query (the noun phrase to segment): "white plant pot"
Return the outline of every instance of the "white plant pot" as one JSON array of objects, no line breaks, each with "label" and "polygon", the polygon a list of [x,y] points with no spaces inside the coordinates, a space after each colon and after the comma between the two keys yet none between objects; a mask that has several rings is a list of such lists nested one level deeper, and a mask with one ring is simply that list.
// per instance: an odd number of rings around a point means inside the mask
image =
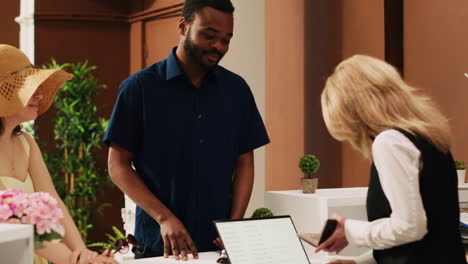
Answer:
[{"label": "white plant pot", "polygon": [[458,185],[463,185],[465,182],[465,170],[457,170],[458,181]]}]

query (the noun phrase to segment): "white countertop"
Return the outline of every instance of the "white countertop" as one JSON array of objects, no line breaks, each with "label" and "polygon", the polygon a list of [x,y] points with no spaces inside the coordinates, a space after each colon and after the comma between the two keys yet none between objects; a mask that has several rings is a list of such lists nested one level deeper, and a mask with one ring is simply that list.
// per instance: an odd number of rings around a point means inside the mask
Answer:
[{"label": "white countertop", "polygon": [[23,239],[27,239],[33,237],[33,226],[31,225],[19,224],[7,224],[3,223],[1,224],[0,225],[0,243],[8,242]]},{"label": "white countertop", "polygon": [[304,193],[300,190],[273,191],[267,191],[265,195],[271,194],[288,196],[296,198],[305,199],[313,199],[326,200],[327,204],[331,206],[351,206],[365,204],[367,193],[367,187],[354,187],[352,188],[331,188],[317,189],[315,193]]},{"label": "white countertop", "polygon": [[[176,260],[172,257],[168,258],[161,257],[149,258],[134,260],[128,260],[119,263],[126,264],[174,264],[178,263],[183,264],[187,263],[188,264],[194,263],[203,264],[216,264],[216,261],[219,257],[219,252],[203,252],[199,254],[199,259],[195,259],[191,258],[188,261]],[[325,263],[332,258],[322,253],[317,254],[311,253],[306,247],[306,251],[308,254],[309,260],[311,264],[320,264]]]},{"label": "white countertop", "polygon": [[121,262],[121,263],[128,264],[165,264],[184,263],[188,263],[211,264],[215,264],[217,259],[219,258],[219,252],[201,252],[203,253],[199,253],[199,259],[193,259],[190,254],[190,257],[188,261],[175,260],[173,257],[168,258],[160,257],[151,258],[147,258],[135,260],[129,260]]},{"label": "white countertop", "polygon": [[4,263],[27,264],[31,264],[33,260],[33,250],[34,244],[33,235],[33,226],[24,224],[0,224],[0,263]]}]

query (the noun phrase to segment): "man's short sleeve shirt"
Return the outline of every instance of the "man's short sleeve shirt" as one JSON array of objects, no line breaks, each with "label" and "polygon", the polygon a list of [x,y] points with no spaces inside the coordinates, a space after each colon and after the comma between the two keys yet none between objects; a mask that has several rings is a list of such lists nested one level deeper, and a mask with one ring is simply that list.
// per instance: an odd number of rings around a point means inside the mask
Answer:
[{"label": "man's short sleeve shirt", "polygon": [[[114,144],[131,152],[134,156],[133,163],[135,169],[149,190],[169,208],[185,225],[200,251],[215,250],[212,241],[216,236],[212,220],[229,218],[231,209],[231,186],[237,157],[241,154],[249,152],[268,143],[269,138],[249,87],[241,77],[219,66],[210,71],[199,88],[194,87],[179,66],[173,50],[167,59],[157,63],[131,76],[121,84],[118,96],[104,140],[107,144]],[[158,224],[143,210],[137,208],[136,228],[135,233],[142,242],[162,254],[162,242]]]}]

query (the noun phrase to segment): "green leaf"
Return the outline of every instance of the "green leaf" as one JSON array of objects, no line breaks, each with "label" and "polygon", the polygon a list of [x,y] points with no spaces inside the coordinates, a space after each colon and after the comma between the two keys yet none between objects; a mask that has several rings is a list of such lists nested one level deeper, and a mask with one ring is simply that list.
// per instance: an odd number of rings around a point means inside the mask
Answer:
[{"label": "green leaf", "polygon": [[101,247],[103,249],[107,249],[109,248],[109,244],[107,243],[101,242],[97,242],[95,243],[88,244],[85,246],[90,247]]},{"label": "green leaf", "polygon": [[[93,74],[97,66],[89,65],[88,61],[75,63],[68,63],[60,64],[53,58],[49,63],[42,68],[61,69],[73,73],[73,79],[66,82],[59,88],[53,104],[56,109],[56,116],[53,121],[53,129],[54,141],[49,143],[55,145],[48,148],[52,150],[43,153],[58,193],[63,200],[85,240],[87,235],[93,228],[91,221],[95,212],[101,212],[106,207],[111,205],[107,202],[97,202],[96,197],[103,193],[101,189],[106,185],[112,186],[104,170],[98,168],[96,162],[99,153],[100,141],[103,136],[109,120],[97,115],[100,105],[94,104],[95,94],[107,85],[100,84]],[[71,191],[70,174],[74,173],[74,190]],[[68,173],[68,182],[65,182],[65,173]]]},{"label": "green leaf", "polygon": [[267,208],[259,208],[255,210],[252,215],[251,218],[261,218],[270,217],[274,216],[271,210]]},{"label": "green leaf", "polygon": [[118,227],[112,226],[112,228],[118,239],[125,239],[125,235],[117,228]]},{"label": "green leaf", "polygon": [[111,234],[106,234],[106,235],[109,239],[109,240],[113,241],[117,240],[117,237],[116,237]]}]

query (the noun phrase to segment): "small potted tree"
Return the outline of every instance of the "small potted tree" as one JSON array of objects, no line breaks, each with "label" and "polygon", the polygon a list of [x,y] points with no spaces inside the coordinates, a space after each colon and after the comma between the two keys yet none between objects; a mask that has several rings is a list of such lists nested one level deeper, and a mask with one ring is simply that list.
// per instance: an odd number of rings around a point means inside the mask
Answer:
[{"label": "small potted tree", "polygon": [[273,217],[274,215],[270,209],[266,208],[259,208],[255,210],[252,215],[251,218],[260,218]]},{"label": "small potted tree", "polygon": [[299,163],[299,167],[304,174],[304,178],[301,178],[301,185],[303,193],[315,193],[318,183],[318,178],[316,174],[314,174],[318,171],[320,164],[319,160],[315,155],[309,154],[300,158]]},{"label": "small potted tree", "polygon": [[457,171],[458,179],[458,184],[460,185],[465,183],[465,169],[466,169],[464,161],[459,160],[455,160],[455,166]]}]

